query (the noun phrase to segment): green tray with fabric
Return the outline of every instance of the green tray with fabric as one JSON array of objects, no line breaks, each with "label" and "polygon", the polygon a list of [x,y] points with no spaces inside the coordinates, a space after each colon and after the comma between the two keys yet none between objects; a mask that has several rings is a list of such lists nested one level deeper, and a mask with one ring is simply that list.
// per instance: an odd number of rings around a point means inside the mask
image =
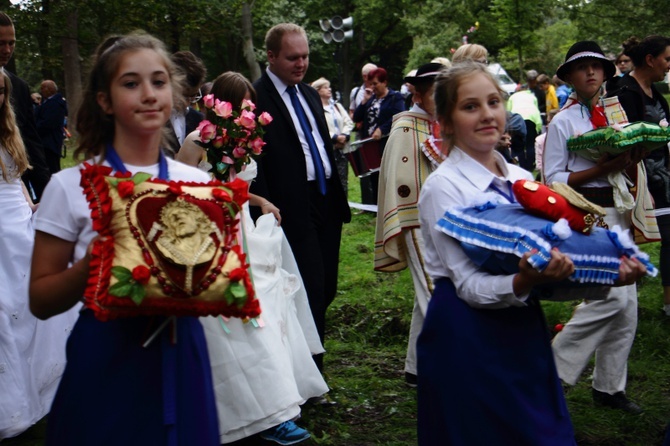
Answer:
[{"label": "green tray with fabric", "polygon": [[576,152],[581,156],[595,161],[605,154],[616,155],[637,148],[650,151],[665,147],[670,140],[670,130],[666,127],[647,122],[638,122],[620,126],[612,126],[595,129],[578,136],[569,138],[567,142],[567,149],[571,152]]}]

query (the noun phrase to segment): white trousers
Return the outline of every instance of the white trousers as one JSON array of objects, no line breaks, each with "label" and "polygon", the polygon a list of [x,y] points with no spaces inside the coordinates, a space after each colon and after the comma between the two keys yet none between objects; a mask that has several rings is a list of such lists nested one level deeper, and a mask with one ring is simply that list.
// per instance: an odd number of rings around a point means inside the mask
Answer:
[{"label": "white trousers", "polygon": [[[571,319],[555,337],[552,345],[559,377],[567,384],[575,385],[591,357],[595,352],[595,367],[593,377],[593,389],[610,394],[625,390],[627,375],[627,361],[634,340],[637,324],[637,295],[636,284],[628,286],[611,288],[606,299],[598,301],[585,301],[578,305]],[[629,213],[620,214],[613,208],[607,208],[607,216],[605,220],[610,228],[617,224],[624,228],[630,228]]]},{"label": "white trousers", "polygon": [[424,245],[420,227],[408,230],[403,230],[402,234],[404,241],[410,271],[413,281],[415,292],[414,303],[410,328],[407,352],[405,363],[405,372],[417,375],[416,342],[422,328],[427,310],[429,300],[433,290],[433,285],[431,280],[424,270]]}]

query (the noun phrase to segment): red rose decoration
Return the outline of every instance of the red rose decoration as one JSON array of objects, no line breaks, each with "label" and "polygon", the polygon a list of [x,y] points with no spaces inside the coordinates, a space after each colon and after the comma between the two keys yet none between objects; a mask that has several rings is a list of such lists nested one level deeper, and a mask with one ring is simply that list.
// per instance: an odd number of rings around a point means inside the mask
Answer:
[{"label": "red rose decoration", "polygon": [[130,178],[132,177],[132,173],[128,171],[124,172],[115,171],[114,177],[121,178]]},{"label": "red rose decoration", "polygon": [[151,276],[150,269],[142,265],[140,265],[135,267],[132,271],[132,277],[135,282],[143,285],[147,284]]},{"label": "red rose decoration", "polygon": [[225,190],[218,188],[212,190],[212,194],[213,196],[217,201],[232,202],[232,198]]},{"label": "red rose decoration", "polygon": [[248,200],[248,190],[249,186],[248,183],[238,178],[230,182],[225,185],[230,188],[233,192],[235,198],[241,205]]},{"label": "red rose decoration", "polygon": [[231,281],[235,281],[235,282],[239,281],[243,279],[247,276],[246,271],[244,268],[236,268],[231,271],[230,272],[228,276]]},{"label": "red rose decoration", "polygon": [[182,188],[180,184],[171,183],[168,189],[170,193],[174,194],[175,195],[180,195],[183,193]]},{"label": "red rose decoration", "polygon": [[135,185],[135,183],[131,180],[127,181],[122,181],[118,183],[117,188],[119,195],[121,198],[125,198],[130,197],[133,193]]}]

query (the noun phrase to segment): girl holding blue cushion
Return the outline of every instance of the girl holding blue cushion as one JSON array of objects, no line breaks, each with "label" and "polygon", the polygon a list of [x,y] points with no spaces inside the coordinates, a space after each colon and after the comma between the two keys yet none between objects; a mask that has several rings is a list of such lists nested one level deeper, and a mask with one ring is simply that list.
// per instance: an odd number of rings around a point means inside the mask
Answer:
[{"label": "girl holding blue cushion", "polygon": [[[418,343],[418,436],[420,445],[575,445],[573,431],[560,383],[556,374],[548,333],[540,305],[530,295],[534,286],[564,280],[574,272],[574,266],[568,257],[554,249],[551,260],[541,274],[530,266],[527,253],[519,262],[519,273],[510,275],[493,275],[477,267],[454,239],[442,232],[436,224],[450,208],[470,206],[487,194],[501,203],[515,202],[510,185],[518,179],[533,179],[530,173],[507,163],[494,149],[505,126],[505,108],[499,86],[483,65],[465,61],[437,77],[435,91],[436,113],[449,148],[449,156],[427,179],[422,189],[419,204],[421,225],[424,236],[426,269],[436,285]],[[635,261],[623,261],[620,280],[629,284],[644,273]]]}]

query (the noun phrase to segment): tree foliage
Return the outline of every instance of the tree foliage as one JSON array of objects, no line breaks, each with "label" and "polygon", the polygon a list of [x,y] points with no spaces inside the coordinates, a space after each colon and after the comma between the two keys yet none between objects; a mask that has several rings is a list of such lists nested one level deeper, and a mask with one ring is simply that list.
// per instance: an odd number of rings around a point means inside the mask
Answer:
[{"label": "tree foliage", "polygon": [[[568,47],[578,39],[597,40],[612,56],[620,51],[621,42],[631,35],[643,36],[665,31],[665,16],[659,12],[670,8],[670,0],[643,0],[633,3],[610,0],[426,0],[420,3],[409,0],[344,0],[337,2],[325,0],[114,0],[24,0],[13,6],[8,0],[0,0],[0,6],[15,20],[18,42],[15,61],[17,72],[35,88],[42,79],[50,78],[73,92],[77,84],[66,80],[65,69],[80,82],[81,74],[72,74],[74,64],[67,57],[76,58],[85,73],[91,52],[105,36],[142,29],[162,39],[171,51],[189,49],[204,60],[211,79],[227,70],[239,71],[251,78],[257,77],[266,61],[264,37],[267,30],[278,22],[292,22],[303,26],[308,33],[311,50],[307,82],[323,76],[330,80],[335,90],[343,93],[345,104],[348,91],[360,82],[360,67],[367,62],[373,62],[388,69],[391,87],[398,88],[405,73],[438,56],[447,57],[464,41],[482,44],[489,50],[491,59],[502,63],[514,78],[520,81],[522,72],[531,68],[553,75]],[[354,18],[354,40],[328,44],[323,41],[319,21],[336,15]],[[79,55],[72,55],[74,40]]]}]

